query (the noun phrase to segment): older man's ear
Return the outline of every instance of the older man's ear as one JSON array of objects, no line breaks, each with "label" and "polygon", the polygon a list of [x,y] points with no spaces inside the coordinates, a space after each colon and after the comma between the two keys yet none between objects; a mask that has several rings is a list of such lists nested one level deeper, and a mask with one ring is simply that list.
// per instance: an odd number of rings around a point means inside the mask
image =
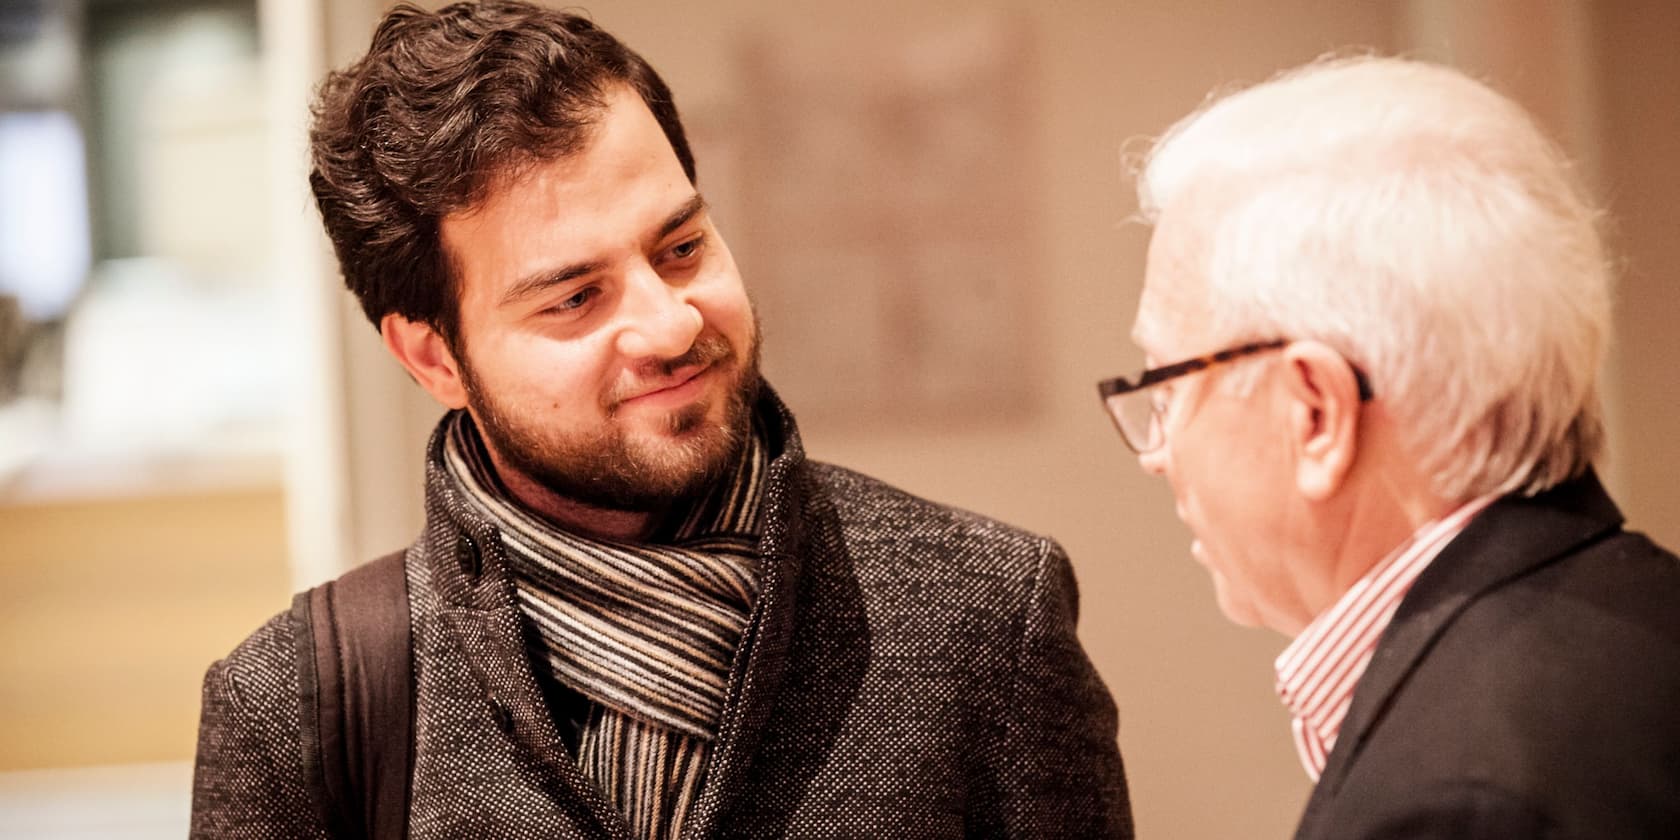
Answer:
[{"label": "older man's ear", "polygon": [[1323,343],[1314,341],[1297,341],[1284,348],[1282,378],[1291,404],[1289,410],[1289,434],[1295,460],[1297,490],[1306,498],[1320,502],[1332,497],[1344,483],[1357,455],[1361,404],[1358,381],[1351,366],[1340,353]]}]

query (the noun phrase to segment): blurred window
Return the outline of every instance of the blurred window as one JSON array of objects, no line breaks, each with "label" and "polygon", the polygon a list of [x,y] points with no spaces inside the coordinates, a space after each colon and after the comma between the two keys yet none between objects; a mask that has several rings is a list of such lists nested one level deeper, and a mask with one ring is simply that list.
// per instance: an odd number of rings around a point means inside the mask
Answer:
[{"label": "blurred window", "polygon": [[[273,245],[272,134],[255,0],[0,0],[0,676],[0,812],[17,817],[4,826],[33,837],[110,836],[163,819],[157,836],[182,836],[203,669],[282,604],[290,585],[281,456],[282,420],[296,354]],[[277,15],[297,6],[276,0]]]},{"label": "blurred window", "polygon": [[63,317],[85,278],[90,262],[89,232],[82,133],[72,116],[63,110],[0,113],[0,220],[0,293],[12,297],[22,318],[37,322]]},{"label": "blurred window", "polygon": [[0,148],[0,501],[34,496],[164,490],[177,478],[218,473],[237,484],[277,482],[280,423],[290,369],[277,313],[286,312],[272,278],[268,136],[255,0],[7,0],[0,9]]}]

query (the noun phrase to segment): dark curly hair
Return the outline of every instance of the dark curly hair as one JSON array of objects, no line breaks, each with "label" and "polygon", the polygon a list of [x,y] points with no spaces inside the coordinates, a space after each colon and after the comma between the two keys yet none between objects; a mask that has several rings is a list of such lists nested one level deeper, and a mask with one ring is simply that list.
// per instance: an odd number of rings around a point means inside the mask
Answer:
[{"label": "dark curly hair", "polygon": [[376,328],[388,312],[432,326],[454,347],[460,336],[455,273],[439,239],[439,220],[481,202],[493,183],[530,165],[578,152],[613,86],[624,83],[637,92],[656,118],[691,183],[695,180],[695,165],[670,90],[645,60],[585,17],[512,0],[456,4],[431,13],[406,4],[393,8],[379,25],[367,56],[324,79],[313,106],[311,187],[347,284]]}]

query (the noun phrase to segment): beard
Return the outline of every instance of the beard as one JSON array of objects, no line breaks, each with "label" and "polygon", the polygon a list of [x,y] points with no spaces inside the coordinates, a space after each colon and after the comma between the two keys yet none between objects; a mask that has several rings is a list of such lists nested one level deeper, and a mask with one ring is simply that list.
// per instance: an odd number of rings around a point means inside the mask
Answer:
[{"label": "beard", "polygon": [[[711,365],[713,370],[732,372],[733,378],[720,396],[696,402],[659,418],[659,434],[641,440],[630,435],[622,424],[614,422],[620,398],[611,395],[603,401],[607,422],[594,430],[574,431],[529,423],[485,391],[463,357],[459,356],[468,405],[487,446],[512,469],[539,483],[552,493],[593,508],[643,513],[660,511],[698,497],[728,473],[743,454],[751,428],[751,416],[761,383],[758,338],[755,330],[745,359],[739,359],[727,340],[717,333],[704,334],[685,355],[650,366],[663,377],[690,365]],[[722,410],[713,420],[713,402],[723,400]]]}]

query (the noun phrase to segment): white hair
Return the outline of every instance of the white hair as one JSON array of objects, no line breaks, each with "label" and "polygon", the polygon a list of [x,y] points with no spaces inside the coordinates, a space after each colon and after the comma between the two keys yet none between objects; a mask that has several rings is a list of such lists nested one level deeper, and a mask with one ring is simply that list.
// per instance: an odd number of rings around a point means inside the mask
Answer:
[{"label": "white hair", "polygon": [[1585,471],[1601,451],[1603,434],[1596,380],[1608,341],[1610,269],[1594,209],[1565,158],[1515,103],[1452,69],[1409,60],[1363,56],[1319,60],[1254,87],[1213,101],[1173,126],[1148,154],[1137,181],[1141,212],[1152,225],[1169,216],[1193,226],[1193,244],[1175,258],[1205,285],[1205,316],[1220,339],[1281,338],[1319,340],[1337,349],[1362,371],[1399,426],[1403,441],[1444,497],[1461,500],[1492,492],[1538,492]]}]

